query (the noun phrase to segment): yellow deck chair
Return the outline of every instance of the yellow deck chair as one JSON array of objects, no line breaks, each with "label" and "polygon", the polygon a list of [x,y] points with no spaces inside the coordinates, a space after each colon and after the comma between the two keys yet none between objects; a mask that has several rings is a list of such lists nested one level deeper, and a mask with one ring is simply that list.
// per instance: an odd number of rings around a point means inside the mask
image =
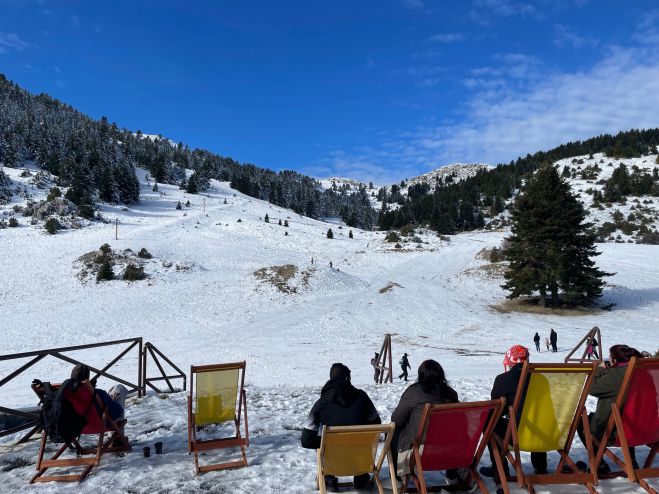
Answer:
[{"label": "yellow deck chair", "polygon": [[[372,474],[380,494],[384,494],[383,486],[379,474],[386,456],[389,465],[392,487],[394,494],[398,494],[397,484],[395,480],[395,467],[393,463],[390,446],[395,426],[392,422],[391,424],[349,426],[323,426],[320,447],[317,451],[317,480],[320,494],[327,493],[324,477],[326,475],[333,475],[337,477],[353,476],[368,473]],[[377,454],[379,441],[381,434],[384,434],[384,442],[379,455]],[[339,482],[340,487],[352,486],[353,482]]]},{"label": "yellow deck chair", "polygon": [[[249,444],[249,438],[246,403],[246,394],[244,388],[244,378],[246,363],[244,362],[198,366],[191,366],[190,383],[190,394],[188,398],[188,447],[189,453],[194,455],[195,470],[197,474],[217,470],[247,466],[246,449]],[[200,466],[198,457],[200,452],[216,449],[240,447],[242,459],[234,461]],[[235,428],[235,436],[201,440],[197,439],[197,431],[204,427],[233,421]],[[244,417],[244,438],[241,434],[241,417]]]},{"label": "yellow deck chair", "polygon": [[[593,450],[589,435],[588,421],[585,409],[585,402],[597,363],[567,364],[533,364],[526,362],[523,368],[514,403],[509,410],[510,422],[502,444],[506,457],[516,471],[516,477],[510,478],[533,493],[534,485],[553,484],[582,484],[592,493],[596,493],[594,486],[597,482],[596,474],[580,472],[569,454],[579,421],[581,420],[588,439],[587,450],[591,473],[595,471]],[[540,474],[525,474],[522,469],[521,452],[550,452],[555,451],[561,456],[556,471],[552,473]]]}]

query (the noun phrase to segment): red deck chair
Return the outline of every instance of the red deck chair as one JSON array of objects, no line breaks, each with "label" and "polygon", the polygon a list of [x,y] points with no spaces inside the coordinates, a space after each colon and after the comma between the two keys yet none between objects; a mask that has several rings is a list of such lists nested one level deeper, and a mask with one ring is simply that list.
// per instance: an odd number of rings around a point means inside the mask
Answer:
[{"label": "red deck chair", "polygon": [[[464,403],[434,405],[426,404],[421,419],[418,431],[413,443],[413,450],[410,462],[410,474],[404,478],[402,493],[406,492],[410,479],[414,482],[417,492],[423,493],[441,490],[438,486],[427,486],[424,476],[424,472],[462,468],[470,470],[466,480],[473,479],[484,494],[489,493],[476,469],[484,450],[492,439],[493,430],[503,411],[506,401],[502,398],[498,400]],[[502,463],[499,455],[495,455],[496,465],[500,477],[505,482]]]},{"label": "red deck chair", "polygon": [[[596,465],[600,462],[605,455],[623,470],[612,472],[601,477],[608,478],[625,475],[631,482],[636,482],[651,494],[657,494],[657,490],[651,487],[645,479],[659,476],[659,465],[653,468],[652,465],[659,447],[659,358],[647,359],[638,359],[633,357],[628,365],[622,386],[612,407],[612,412],[597,452]],[[646,445],[651,449],[642,467],[634,469],[628,448]],[[612,451],[611,447],[620,448],[622,459]]]},{"label": "red deck chair", "polygon": [[[81,435],[99,435],[95,447],[83,448],[76,438],[71,442],[79,454],[74,458],[59,458],[67,449],[67,445],[63,443],[50,459],[44,459],[47,436],[46,431],[43,431],[37,463],[37,474],[31,478],[30,483],[55,481],[66,482],[82,481],[99,462],[103,453],[110,452],[130,451],[130,446],[128,440],[122,431],[126,421],[115,422],[110,416],[100,397],[93,395],[90,388],[82,386],[75,392],[70,389],[65,390],[64,397],[68,400],[79,415],[86,415],[87,423],[83,429]],[[45,472],[51,468],[67,468],[70,467],[85,467],[80,474],[63,474],[44,476]],[[44,395],[43,384],[33,384],[32,389],[42,399]],[[98,406],[90,406],[91,402],[94,397]],[[53,392],[58,389],[60,385],[52,384]],[[122,446],[112,446],[115,440],[119,441]],[[108,439],[104,441],[105,433],[109,433]],[[99,408],[102,412],[98,413]]]}]

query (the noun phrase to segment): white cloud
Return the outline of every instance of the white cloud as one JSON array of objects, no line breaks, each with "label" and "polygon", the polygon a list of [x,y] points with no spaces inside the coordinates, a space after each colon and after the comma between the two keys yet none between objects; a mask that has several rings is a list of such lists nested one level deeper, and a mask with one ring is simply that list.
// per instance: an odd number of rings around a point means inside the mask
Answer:
[{"label": "white cloud", "polygon": [[424,10],[426,6],[423,0],[400,0],[402,4],[403,5],[409,8],[417,10]]},{"label": "white cloud", "polygon": [[[633,128],[653,128],[659,126],[659,54],[654,48],[628,48],[612,47],[601,61],[590,69],[572,72],[549,72],[538,60],[519,54],[498,55],[497,59],[501,64],[497,67],[484,67],[473,72],[475,76],[464,83],[474,91],[459,121],[445,121],[433,126],[426,126],[405,132],[401,131],[383,136],[378,144],[348,152],[335,152],[326,157],[316,168],[326,176],[342,175],[380,183],[393,183],[403,178],[415,176],[442,165],[454,162],[485,162],[493,164],[508,162],[526,154],[549,149],[562,143]],[[312,174],[315,167],[306,170]]]},{"label": "white cloud", "polygon": [[576,33],[566,25],[554,25],[554,31],[555,35],[554,40],[554,45],[561,47],[571,46],[575,48],[580,48],[586,46],[596,47],[600,41],[595,38],[588,36],[582,36]]},{"label": "white cloud", "polygon": [[464,40],[464,36],[460,33],[439,33],[428,38],[427,41],[447,44],[456,42]]},{"label": "white cloud", "polygon": [[31,44],[26,42],[19,37],[16,33],[12,33],[0,32],[0,54],[5,53],[12,51],[16,51],[20,52],[32,46]]}]

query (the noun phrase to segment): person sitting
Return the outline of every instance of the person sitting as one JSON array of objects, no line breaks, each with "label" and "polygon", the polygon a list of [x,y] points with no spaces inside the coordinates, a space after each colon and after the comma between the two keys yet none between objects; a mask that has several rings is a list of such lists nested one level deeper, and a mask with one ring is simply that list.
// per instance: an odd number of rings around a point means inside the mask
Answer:
[{"label": "person sitting", "polygon": [[[637,349],[621,344],[610,346],[610,361],[601,363],[593,379],[588,394],[598,399],[595,412],[589,413],[589,428],[593,438],[601,439],[606,429],[612,410],[612,406],[622,385],[628,364],[632,357],[642,358],[641,354]],[[598,473],[605,474],[611,470],[609,466],[603,459],[598,468]],[[577,430],[582,443],[586,441],[582,424],[580,421]],[[629,450],[633,467],[638,468],[635,456],[635,448],[631,447]],[[580,469],[585,470],[586,464],[577,464]]]},{"label": "person sitting", "polygon": [[[503,362],[506,371],[495,378],[491,394],[491,399],[505,398],[506,404],[502,415],[494,428],[494,432],[502,441],[509,425],[508,409],[513,405],[521,375],[523,364],[529,360],[529,350],[521,345],[515,345],[506,352]],[[531,452],[531,461],[536,474],[547,474],[547,452]],[[491,466],[479,468],[480,473],[484,476],[493,477],[497,488],[497,493],[503,492],[496,468]],[[492,464],[495,463],[493,448],[488,443],[488,448]],[[502,457],[505,475],[509,474],[509,467],[506,459]]]},{"label": "person sitting", "polygon": [[[434,360],[425,360],[420,365],[418,369],[417,381],[406,389],[402,395],[398,404],[392,415],[391,420],[396,426],[391,445],[392,454],[398,477],[404,476],[410,473],[410,461],[413,450],[412,448],[414,439],[418,431],[425,403],[435,404],[458,403],[458,394],[447,382],[442,366]],[[446,472],[446,477],[449,483],[458,483],[458,470],[450,470]]]},{"label": "person sitting", "polygon": [[[371,400],[364,391],[356,388],[350,383],[350,369],[342,363],[334,363],[330,370],[330,378],[322,388],[320,397],[313,406],[304,424],[301,439],[302,448],[318,449],[320,445],[323,426],[342,426],[380,424],[381,419]],[[369,486],[371,480],[368,472],[354,477],[354,486],[358,489],[363,489]],[[334,491],[338,490],[338,480],[335,476],[327,475],[325,479],[326,484],[330,490]]]},{"label": "person sitting", "polygon": [[[124,413],[125,399],[127,394],[127,390],[121,383],[114,386],[107,392],[101,389],[96,389],[96,383],[94,380],[90,381],[90,368],[84,364],[77,364],[73,369],[71,373],[71,379],[74,383],[74,387],[84,386],[87,387],[99,397],[107,409],[110,417],[115,421],[122,421],[124,418]],[[101,408],[96,404],[99,414],[103,414]]]}]

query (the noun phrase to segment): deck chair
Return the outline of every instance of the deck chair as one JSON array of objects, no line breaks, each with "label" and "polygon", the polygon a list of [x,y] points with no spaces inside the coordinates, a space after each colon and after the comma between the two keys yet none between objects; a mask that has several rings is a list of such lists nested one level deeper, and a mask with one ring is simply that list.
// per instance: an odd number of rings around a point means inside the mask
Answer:
[{"label": "deck chair", "polygon": [[[638,359],[634,357],[628,364],[623,383],[616,399],[612,406],[612,412],[601,440],[594,439],[598,449],[595,461],[597,466],[605,455],[622,470],[603,475],[607,478],[626,476],[630,482],[636,482],[651,494],[657,494],[657,490],[651,487],[645,479],[659,476],[659,466],[651,467],[659,448],[659,358]],[[651,448],[643,466],[635,469],[632,464],[628,448],[645,445]],[[612,447],[621,449],[622,459],[611,450]]]},{"label": "deck chair", "polygon": [[[188,453],[194,455],[195,470],[196,474],[225,469],[243,467],[247,466],[246,449],[249,444],[249,437],[247,416],[246,393],[244,389],[244,379],[246,363],[242,362],[199,366],[191,366],[190,385],[190,394],[188,398]],[[240,460],[204,465],[199,464],[199,453],[210,450],[239,447],[243,456]],[[201,440],[196,437],[200,428],[232,422],[235,427],[235,434],[229,437],[223,437]],[[241,434],[241,413],[244,418],[244,438]]]},{"label": "deck chair", "polygon": [[[579,420],[582,421],[588,444],[586,446],[591,472],[595,472],[593,450],[585,407],[585,403],[597,362],[588,363],[552,364],[533,364],[525,362],[522,371],[514,403],[509,409],[509,423],[504,439],[500,445],[506,457],[515,470],[516,476],[510,478],[533,494],[535,485],[554,484],[583,484],[592,494],[596,493],[594,486],[597,482],[596,474],[579,471],[575,463],[569,454]],[[558,452],[560,459],[555,473],[525,474],[522,469],[521,452]]]},{"label": "deck chair", "polygon": [[[92,393],[89,388],[82,386],[75,391],[66,388],[64,398],[68,400],[78,414],[86,417],[87,423],[80,434],[98,436],[94,447],[83,448],[78,439],[74,439],[71,444],[74,448],[77,456],[73,458],[60,458],[68,447],[66,443],[59,447],[50,459],[44,459],[47,439],[47,433],[43,429],[36,468],[38,472],[31,478],[30,483],[55,481],[62,482],[79,482],[85,479],[94,467],[99,465],[101,457],[104,453],[115,452],[125,452],[131,449],[129,442],[123,431],[126,420],[114,421],[110,416],[106,407],[100,397]],[[83,467],[83,471],[77,474],[63,473],[52,475],[43,475],[51,468],[68,468],[72,467]],[[33,390],[42,401],[44,397],[45,389],[41,382],[31,384]],[[52,388],[55,391],[61,386],[53,383]],[[92,406],[92,400],[96,401],[96,406]]]},{"label": "deck chair", "polygon": [[[320,447],[317,451],[317,480],[320,494],[326,494],[327,491],[324,476],[329,475],[340,477],[360,475],[366,473],[372,474],[380,494],[384,494],[383,486],[379,476],[385,457],[388,461],[394,494],[398,494],[397,485],[395,479],[395,467],[392,460],[390,445],[395,428],[395,424],[386,424],[349,426],[323,426]],[[384,433],[384,444],[378,457],[377,453],[379,438]],[[353,482],[340,482],[339,487],[353,486]]]},{"label": "deck chair", "polygon": [[[476,469],[485,449],[492,439],[493,430],[505,407],[505,399],[501,398],[496,400],[466,403],[426,405],[423,411],[418,431],[413,443],[412,455],[410,459],[410,474],[404,478],[402,493],[407,492],[410,479],[414,482],[416,492],[423,493],[442,490],[448,486],[428,486],[424,477],[424,472],[462,468],[470,471],[466,481],[473,480],[484,494],[489,493]],[[504,478],[500,455],[495,455],[499,477]]]}]

